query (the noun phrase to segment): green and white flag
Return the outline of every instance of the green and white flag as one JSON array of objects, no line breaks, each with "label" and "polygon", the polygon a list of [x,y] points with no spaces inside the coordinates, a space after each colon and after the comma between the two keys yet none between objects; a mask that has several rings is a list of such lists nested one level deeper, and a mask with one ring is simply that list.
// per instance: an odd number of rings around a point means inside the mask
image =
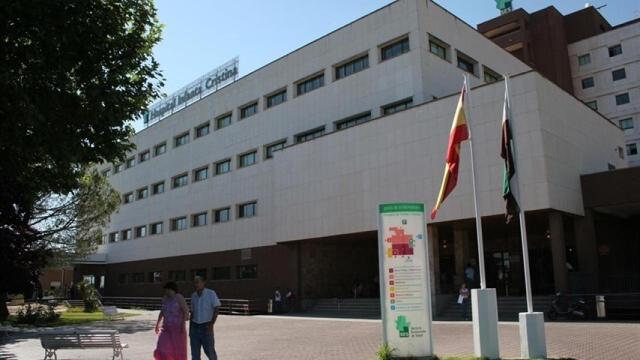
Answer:
[{"label": "green and white flag", "polygon": [[506,223],[508,223],[519,213],[520,209],[517,201],[512,191],[511,181],[516,172],[513,148],[513,139],[510,124],[510,108],[508,90],[505,79],[505,93],[501,131],[501,151],[500,155],[504,162],[503,179],[502,196],[506,203]]}]

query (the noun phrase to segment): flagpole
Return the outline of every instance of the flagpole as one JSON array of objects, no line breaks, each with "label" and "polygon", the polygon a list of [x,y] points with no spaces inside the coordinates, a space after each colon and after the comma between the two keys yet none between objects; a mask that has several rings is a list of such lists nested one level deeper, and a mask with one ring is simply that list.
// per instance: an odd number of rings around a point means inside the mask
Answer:
[{"label": "flagpole", "polygon": [[473,140],[471,128],[472,126],[468,119],[471,119],[470,102],[470,90],[468,76],[464,74],[464,79],[467,98],[467,126],[469,137],[470,159],[471,163],[472,183],[474,201],[475,219],[477,236],[478,256],[479,263],[480,283],[481,289],[486,289],[486,281],[485,270],[484,253],[483,241],[482,224],[478,204],[475,169],[475,158],[473,148]]},{"label": "flagpole", "polygon": [[[514,194],[520,205],[519,218],[522,248],[525,283],[527,307],[528,313],[533,313],[533,306],[531,284],[530,270],[528,248],[528,241],[525,216],[525,212],[523,208],[522,198],[520,195],[520,188],[519,173],[515,175]],[[505,83],[505,100],[507,103],[507,110],[510,112],[506,115],[510,122],[509,126],[511,127],[512,138],[515,138],[514,121],[511,115],[511,108],[509,92],[509,79],[508,75],[504,75]],[[515,160],[518,158],[518,152],[514,140],[511,144],[513,148]]]}]

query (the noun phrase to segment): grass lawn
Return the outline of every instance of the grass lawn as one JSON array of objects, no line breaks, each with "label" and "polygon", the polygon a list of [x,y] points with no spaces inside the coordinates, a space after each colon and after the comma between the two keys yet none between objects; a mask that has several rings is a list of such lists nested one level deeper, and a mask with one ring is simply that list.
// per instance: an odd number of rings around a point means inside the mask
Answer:
[{"label": "grass lawn", "polygon": [[[92,312],[88,313],[83,311],[83,309],[74,307],[67,310],[61,313],[59,318],[55,322],[39,326],[53,327],[82,324],[97,321],[107,320],[101,311]],[[10,323],[15,326],[25,326],[29,327],[33,325],[19,325],[15,323],[16,319],[16,315],[13,315],[8,318]],[[137,314],[125,313],[121,313],[121,316],[126,317],[133,316]]]}]

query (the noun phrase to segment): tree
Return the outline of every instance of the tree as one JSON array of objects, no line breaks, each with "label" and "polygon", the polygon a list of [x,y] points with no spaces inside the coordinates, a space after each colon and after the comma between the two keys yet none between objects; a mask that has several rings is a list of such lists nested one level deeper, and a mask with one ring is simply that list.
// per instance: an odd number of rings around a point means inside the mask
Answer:
[{"label": "tree", "polygon": [[[122,161],[133,147],[129,140],[133,132],[130,121],[140,117],[148,104],[159,95],[163,80],[151,50],[160,39],[160,27],[152,0],[22,0],[1,2],[0,8],[0,186],[0,320],[7,316],[3,299],[8,292],[23,291],[29,282],[36,280],[40,269],[47,265],[54,253],[79,254],[92,247],[91,242],[83,241],[96,237],[97,227],[90,226],[90,222],[99,220],[108,210],[109,200],[93,208],[85,201],[98,193],[110,199],[109,191],[96,184],[98,175],[88,172],[89,166],[105,162]],[[88,191],[92,182],[98,187]],[[85,211],[85,217],[77,218]]]}]

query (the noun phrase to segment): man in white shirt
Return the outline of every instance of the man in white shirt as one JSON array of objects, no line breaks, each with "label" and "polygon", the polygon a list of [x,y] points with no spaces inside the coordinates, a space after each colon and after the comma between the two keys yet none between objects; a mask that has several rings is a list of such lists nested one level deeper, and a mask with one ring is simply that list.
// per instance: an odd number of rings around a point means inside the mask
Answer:
[{"label": "man in white shirt", "polygon": [[215,351],[215,345],[213,327],[218,315],[218,310],[221,304],[217,294],[212,290],[205,287],[205,281],[199,276],[194,277],[194,283],[196,290],[191,296],[190,332],[189,333],[192,357],[192,360],[201,360],[201,347],[209,360],[217,360],[217,355]]}]

